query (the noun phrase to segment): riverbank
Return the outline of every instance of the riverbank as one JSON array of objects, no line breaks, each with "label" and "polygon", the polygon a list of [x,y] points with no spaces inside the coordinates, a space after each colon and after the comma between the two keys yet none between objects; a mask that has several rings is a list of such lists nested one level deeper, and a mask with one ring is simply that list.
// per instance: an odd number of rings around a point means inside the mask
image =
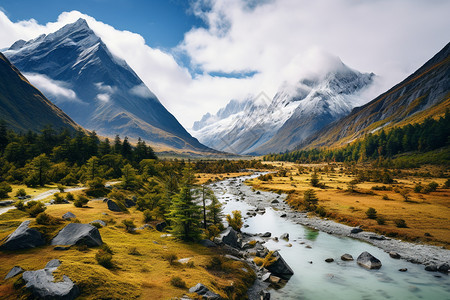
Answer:
[{"label": "riverbank", "polygon": [[[243,184],[243,178],[248,180],[248,177],[243,177],[230,181],[230,186],[235,189],[234,194],[240,197],[241,200],[255,207],[260,214],[263,207],[271,207],[278,212],[279,215],[296,223],[302,225],[334,235],[354,238],[371,244],[387,252],[395,252],[399,254],[401,258],[409,262],[422,264],[426,266],[439,266],[446,263],[450,264],[450,251],[440,247],[423,244],[416,244],[382,236],[372,232],[362,231],[358,233],[351,233],[354,228],[331,220],[308,216],[305,212],[300,212],[292,210],[286,202],[286,194],[281,194],[274,197],[274,193],[263,191],[255,190],[250,187]],[[247,219],[252,215],[248,215],[244,218]],[[258,212],[249,212],[252,214]]]}]

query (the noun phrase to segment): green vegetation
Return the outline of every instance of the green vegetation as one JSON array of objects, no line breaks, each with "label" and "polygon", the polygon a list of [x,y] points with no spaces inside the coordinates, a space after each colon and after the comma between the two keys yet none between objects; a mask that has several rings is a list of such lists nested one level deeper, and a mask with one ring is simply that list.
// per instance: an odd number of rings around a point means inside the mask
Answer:
[{"label": "green vegetation", "polygon": [[[301,163],[324,162],[347,162],[370,161],[379,161],[379,165],[396,165],[404,167],[414,167],[417,163],[424,162],[440,164],[444,162],[448,163],[450,159],[449,149],[450,143],[450,113],[448,110],[445,115],[437,120],[430,118],[425,119],[423,123],[411,125],[411,124],[398,128],[393,128],[386,133],[382,128],[379,133],[368,134],[365,137],[342,148],[336,149],[322,149],[302,150],[278,154],[272,154],[264,156],[264,161],[288,161]],[[426,155],[408,162],[408,158],[396,161],[389,160],[396,156],[415,151]],[[430,158],[424,153],[441,148],[445,149],[437,157],[434,153]],[[384,162],[383,159],[389,159]]]},{"label": "green vegetation", "polygon": [[376,209],[375,209],[371,207],[370,206],[366,212],[366,216],[370,219],[376,219],[377,217],[377,213]]},{"label": "green vegetation", "polygon": [[226,214],[226,219],[230,227],[231,226],[234,230],[239,231],[240,231],[243,225],[243,222],[241,213],[239,210],[236,210],[232,211],[232,216],[228,214],[227,216]]}]

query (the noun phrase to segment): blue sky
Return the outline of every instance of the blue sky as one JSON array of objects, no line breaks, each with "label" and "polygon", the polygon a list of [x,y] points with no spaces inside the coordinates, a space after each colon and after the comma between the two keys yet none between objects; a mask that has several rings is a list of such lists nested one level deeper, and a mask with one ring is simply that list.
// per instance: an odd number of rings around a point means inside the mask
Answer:
[{"label": "blue sky", "polygon": [[449,0],[231,0],[0,0],[0,49],[7,48],[19,39],[29,40],[43,34],[48,34],[80,18],[84,18],[113,54],[125,60],[168,110],[188,129],[207,112],[214,113],[233,99],[242,100],[264,92],[271,98],[286,84],[295,85],[299,80],[315,74],[325,74],[340,60],[350,67],[361,72],[372,72],[377,75],[375,83],[364,95],[360,95],[361,104],[371,100],[408,76],[444,47],[450,40]]},{"label": "blue sky", "polygon": [[15,22],[33,18],[41,24],[49,22],[54,22],[63,11],[68,11],[77,10],[91,16],[120,30],[129,30],[137,32],[145,38],[146,42],[149,46],[167,49],[174,47],[182,41],[185,33],[194,27],[205,27],[204,22],[193,14],[188,1],[184,0],[79,0],[75,1],[55,0],[7,0],[0,2],[0,5],[10,20]]}]

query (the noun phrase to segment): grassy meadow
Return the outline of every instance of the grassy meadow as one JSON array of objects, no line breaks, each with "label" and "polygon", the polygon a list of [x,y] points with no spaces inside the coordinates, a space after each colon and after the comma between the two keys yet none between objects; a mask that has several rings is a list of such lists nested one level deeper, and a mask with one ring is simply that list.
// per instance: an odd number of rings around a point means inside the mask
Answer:
[{"label": "grassy meadow", "polygon": [[[264,181],[257,178],[246,183],[257,189],[288,193],[287,202],[296,208],[303,209],[303,194],[306,189],[314,189],[318,199],[318,206],[324,208],[325,214],[321,215],[352,226],[362,225],[365,230],[372,230],[385,235],[417,242],[422,242],[444,246],[448,248],[450,244],[450,189],[442,188],[447,178],[438,177],[442,170],[436,167],[428,167],[412,170],[401,170],[401,176],[393,175],[394,182],[390,184],[364,181],[356,184],[353,191],[349,190],[348,183],[358,177],[342,165],[335,166],[333,171],[326,169],[324,164],[304,165],[282,162],[273,162],[274,165],[287,171],[285,176],[278,176],[274,174],[270,180]],[[429,193],[418,193],[414,192],[415,185],[419,183],[424,187],[431,182],[436,182],[439,186],[437,190]],[[366,211],[371,207],[375,209],[379,218],[386,220],[382,226],[377,220],[367,218]],[[319,180],[323,187],[312,187],[310,181],[314,169],[321,170],[317,172]],[[398,228],[395,222],[398,218],[406,221],[406,228]],[[408,200],[403,196],[406,192]]]}]

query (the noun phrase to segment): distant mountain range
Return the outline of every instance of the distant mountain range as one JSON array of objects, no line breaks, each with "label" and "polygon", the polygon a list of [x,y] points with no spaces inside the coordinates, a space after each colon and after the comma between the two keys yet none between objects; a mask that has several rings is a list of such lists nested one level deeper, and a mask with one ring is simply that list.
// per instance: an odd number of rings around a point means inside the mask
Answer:
[{"label": "distant mountain range", "polygon": [[67,129],[74,131],[81,128],[68,116],[51,102],[24,77],[17,68],[14,67],[4,55],[0,53],[0,119],[6,122],[7,128],[24,133],[30,130],[36,132],[42,129],[47,125],[52,125],[54,129]]},{"label": "distant mountain range", "polygon": [[316,75],[301,79],[295,84],[284,84],[279,90],[272,100],[262,93],[255,97],[251,97],[243,101],[231,100],[226,107],[219,110],[216,115],[206,114],[200,121],[194,122],[192,134],[206,145],[223,151],[241,154],[266,154],[272,152],[280,152],[293,149],[303,140],[330,123],[347,115],[360,100],[358,94],[372,83],[374,74],[363,74],[348,67],[335,57],[334,67],[328,70],[321,75]]},{"label": "distant mountain range", "polygon": [[336,147],[345,145],[366,134],[376,132],[382,129],[388,129],[397,126],[421,122],[428,117],[436,118],[445,114],[446,110],[450,108],[450,43],[411,75],[401,82],[363,106],[355,108],[349,115],[329,125],[312,135],[301,143],[297,149],[321,147]]},{"label": "distant mountain range", "polygon": [[214,151],[200,143],[187,132],[171,113],[165,108],[124,60],[112,55],[105,44],[89,27],[85,19],[80,19],[76,22],[65,26],[56,32],[28,41],[21,40],[14,43],[4,54],[20,70],[57,105],[74,120],[88,130],[95,130],[99,135],[112,136],[118,134],[122,137],[136,138],[140,137],[154,145],[171,148],[207,152]]}]

